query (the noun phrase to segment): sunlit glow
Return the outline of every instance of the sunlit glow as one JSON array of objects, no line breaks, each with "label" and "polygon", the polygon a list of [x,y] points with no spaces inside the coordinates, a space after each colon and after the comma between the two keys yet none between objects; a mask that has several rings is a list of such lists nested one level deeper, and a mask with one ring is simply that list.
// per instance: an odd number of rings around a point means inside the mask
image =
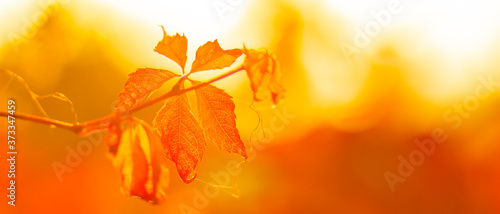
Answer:
[{"label": "sunlit glow", "polygon": [[364,21],[369,20],[369,11],[377,9],[383,9],[388,1],[384,0],[371,0],[373,1],[355,0],[348,1],[340,0],[323,0],[327,6],[333,10],[338,13],[345,19],[354,23],[358,24]]},{"label": "sunlit glow", "polygon": [[[409,30],[418,30],[418,36],[406,38],[395,37],[393,41],[403,44],[413,40],[425,47],[425,51],[420,51],[418,55],[414,55],[414,59],[422,60],[415,71],[406,73],[412,81],[417,77],[423,80],[429,80],[427,84],[416,84],[416,89],[428,98],[436,101],[441,100],[453,99],[453,95],[459,92],[463,93],[472,83],[470,77],[479,70],[473,69],[470,65],[476,63],[484,58],[484,55],[490,47],[499,31],[498,27],[500,15],[496,12],[500,6],[498,2],[485,0],[475,1],[435,1],[424,0],[420,1],[392,1],[400,3],[403,13],[392,15],[390,25],[382,26],[379,34],[369,38],[371,41],[370,45],[362,50],[365,53],[376,47],[377,42],[401,28]],[[351,43],[356,35],[355,28],[363,29],[369,23],[377,20],[368,14],[372,11],[386,10],[389,1],[345,1],[325,0],[324,2],[334,11],[342,14],[346,21],[352,23],[351,35],[343,40]],[[408,52],[415,51],[423,47],[410,46],[411,49],[402,51]],[[425,60],[422,54],[432,54],[434,58]]]},{"label": "sunlit glow", "polygon": [[495,33],[495,29],[497,24],[494,18],[500,16],[496,13],[483,8],[498,8],[499,4],[491,1],[487,3],[480,1],[475,2],[461,1],[455,1],[452,3],[442,4],[434,3],[438,8],[434,9],[434,14],[425,14],[428,20],[430,31],[430,41],[438,48],[446,51],[452,57],[461,57],[465,56],[470,58],[485,51],[487,47],[493,40]]},{"label": "sunlit glow", "polygon": [[219,37],[229,30],[234,28],[240,18],[244,13],[242,9],[244,2],[240,1],[236,4],[232,5],[225,2],[225,6],[230,7],[230,10],[221,10],[216,8],[213,1],[196,0],[190,1],[160,1],[156,0],[134,1],[110,0],[96,1],[96,2],[103,3],[128,15],[144,21],[153,25],[164,25],[167,31],[186,33],[190,36],[190,40],[196,42],[204,40],[208,38],[215,38]]},{"label": "sunlit glow", "polygon": [[[107,118],[102,127],[115,127],[123,119],[123,128],[132,116],[152,125],[164,100],[117,118],[115,105],[119,99],[135,99],[137,94],[124,91],[136,86],[139,91],[150,90],[130,82],[124,90],[129,75],[143,67],[165,69],[181,75],[182,69],[177,63],[153,50],[163,36],[160,25],[164,26],[168,34],[183,33],[188,39],[186,71],[190,69],[198,47],[217,38],[223,49],[242,48],[263,48],[276,56],[283,79],[278,79],[286,91],[284,101],[273,105],[271,95],[263,86],[265,101],[255,102],[248,71],[242,71],[213,83],[232,97],[239,136],[247,149],[248,159],[227,152],[219,144],[222,139],[206,139],[207,149],[196,148],[204,158],[196,167],[197,180],[187,185],[179,177],[176,164],[168,159],[169,177],[168,200],[163,204],[153,206],[134,197],[128,198],[120,192],[121,181],[129,179],[114,168],[113,155],[107,152],[109,143],[102,142],[110,136],[104,131],[88,136],[80,136],[67,130],[54,128],[21,117],[16,120],[16,145],[23,154],[16,162],[21,170],[15,180],[20,184],[17,212],[22,213],[87,213],[152,212],[177,213],[181,212],[226,213],[402,213],[439,211],[449,213],[499,213],[500,179],[499,87],[500,1],[485,0],[202,0],[0,0],[0,68],[8,69],[22,77],[34,92],[40,95],[62,92],[71,100],[78,117],[78,127],[101,117]],[[0,112],[7,111],[7,99],[14,99],[18,104],[14,117],[29,115],[71,123],[75,120],[70,105],[57,99],[47,98],[40,101],[47,114],[43,113],[23,85],[1,70],[0,75]],[[371,12],[385,10],[390,2],[401,2],[402,13],[392,15],[389,22],[370,33],[365,32],[369,23],[373,31],[378,22]],[[206,81],[244,64],[245,58],[243,54],[232,66],[223,69],[196,72],[189,76],[189,80]],[[196,92],[191,90],[187,95],[194,116],[207,133],[218,127],[201,118]],[[224,102],[212,104],[229,110],[213,111],[215,117],[229,116],[233,106],[218,92],[213,98],[222,97]],[[174,77],[154,91],[149,100],[167,93],[180,78]],[[163,142],[163,155],[173,160],[172,144]],[[151,78],[145,74],[142,80],[149,81],[153,90],[160,75]],[[180,116],[163,118],[162,123],[183,122]],[[225,117],[219,123],[220,127],[233,127],[232,121]],[[444,142],[436,142],[436,130],[443,130]],[[0,137],[9,131],[4,120],[0,125]],[[352,53],[345,52],[344,43],[350,46]],[[358,47],[359,39],[364,39],[365,47]],[[385,176],[388,172],[395,173],[391,180]],[[58,6],[46,8],[56,2],[65,2]],[[231,198],[232,191],[242,197]],[[0,183],[9,184],[2,175]],[[187,125],[186,134],[195,126]],[[391,181],[397,190],[391,192]],[[185,88],[193,86],[187,80]]]},{"label": "sunlit glow", "polygon": [[[22,0],[16,1],[4,0],[0,0],[0,20],[9,20],[9,16],[10,17],[15,14],[21,14],[27,2],[31,1],[29,0]],[[0,29],[0,44],[3,44],[3,42],[8,40],[8,33],[13,32],[19,32],[20,30],[20,22],[15,22],[15,20],[12,21],[14,22],[6,22],[8,23],[2,22]]]},{"label": "sunlit glow", "polygon": [[356,73],[351,72],[351,67],[337,58],[334,53],[319,49],[317,44],[306,41],[304,45],[303,63],[307,70],[309,90],[309,95],[314,105],[321,107],[336,106],[345,104],[353,100],[357,95],[366,76],[366,73],[362,74],[355,72]]}]

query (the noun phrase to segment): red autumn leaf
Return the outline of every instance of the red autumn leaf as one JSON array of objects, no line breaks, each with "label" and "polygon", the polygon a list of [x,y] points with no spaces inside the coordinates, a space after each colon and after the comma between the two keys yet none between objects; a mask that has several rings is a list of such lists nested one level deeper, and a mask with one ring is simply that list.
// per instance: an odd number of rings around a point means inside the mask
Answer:
[{"label": "red autumn leaf", "polygon": [[[167,99],[155,118],[153,124],[160,138],[164,155],[175,163],[180,176],[185,183],[191,183],[197,176],[195,169],[197,165],[201,160],[206,147],[206,139],[215,143],[220,149],[233,153],[237,153],[247,158],[246,150],[237,130],[234,111],[235,107],[232,97],[212,84],[195,90],[197,100],[199,116],[203,129],[193,114],[186,94],[181,94]],[[278,62],[275,57],[264,51],[241,49],[222,50],[217,40],[206,43],[198,48],[190,73],[207,70],[222,69],[232,65],[244,52],[246,57],[242,68],[246,71],[251,83],[255,99],[260,100],[257,94],[265,89],[270,92],[274,103],[278,103],[283,97],[285,91],[281,85],[281,75]],[[170,79],[179,75],[166,70],[145,68],[133,73],[127,82],[125,88],[119,96],[119,101],[116,106],[117,111],[123,111],[128,110],[140,104],[155,90]],[[164,39],[158,43],[155,50],[177,62],[184,69],[186,60],[187,38],[178,34],[174,36],[168,36],[163,29]],[[120,134],[121,126],[113,123],[108,126],[109,133],[105,136],[105,141],[113,155],[119,156],[124,134]],[[148,197],[141,188],[135,188],[137,182],[133,180],[128,182],[134,190],[132,194],[144,197]],[[143,162],[149,158],[141,156],[144,152],[131,155],[139,159],[135,160],[138,164],[147,165]],[[173,90],[181,90],[187,75],[178,82]],[[134,167],[138,174],[143,175],[144,168]],[[131,144],[130,151],[140,151],[135,144]],[[191,80],[195,85],[201,83]]]},{"label": "red autumn leaf", "polygon": [[203,131],[197,121],[190,109],[188,99],[186,94],[181,95],[169,98],[165,101],[165,104],[159,112],[154,120],[154,126],[160,134],[163,145],[165,149],[166,156],[175,163],[179,174],[185,183],[191,183],[196,177],[195,167],[201,159],[206,148],[206,143],[204,138]]},{"label": "red autumn leaf", "polygon": [[278,62],[274,56],[269,54],[266,50],[262,50],[246,49],[244,46],[243,52],[246,56],[243,67],[246,71],[248,78],[250,79],[251,87],[254,92],[254,100],[259,101],[263,100],[259,96],[263,93],[269,91],[272,97],[273,102],[276,104],[284,97],[285,90],[281,84],[281,71]]},{"label": "red autumn leaf", "polygon": [[216,39],[212,42],[210,41],[199,47],[196,53],[196,57],[192,65],[191,69],[191,73],[200,71],[220,69],[230,66],[234,63],[237,58],[241,56],[242,52],[240,49],[223,50]]},{"label": "red autumn leaf", "polygon": [[163,34],[163,38],[157,45],[154,50],[159,53],[163,55],[177,63],[182,69],[184,71],[185,66],[187,58],[187,47],[188,43],[187,39],[183,34],[182,36],[178,33],[173,36],[168,35],[165,31],[164,27],[162,25]]},{"label": "red autumn leaf", "polygon": [[[217,145],[221,149],[231,153],[236,153],[240,154],[244,157],[247,158],[246,150],[236,127],[236,122],[235,120],[236,116],[234,113],[235,105],[232,99],[232,97],[222,90],[212,85],[209,85],[195,90],[197,101],[199,116],[200,121],[208,139]],[[200,82],[192,81],[195,85],[200,84]]]},{"label": "red autumn leaf", "polygon": [[122,173],[122,187],[123,193],[127,196],[136,196],[152,203],[159,203],[163,201],[165,197],[165,192],[168,187],[169,177],[169,170],[164,166],[164,162],[162,153],[163,149],[159,136],[153,131],[152,127],[141,121],[134,119],[128,125],[121,135],[120,140],[116,154],[113,158],[114,166]]},{"label": "red autumn leaf", "polygon": [[148,68],[139,68],[136,72],[129,74],[129,78],[126,83],[122,91],[118,96],[118,101],[115,106],[115,110],[120,111],[125,111],[130,109],[138,105],[144,101],[149,95],[157,89],[161,87],[164,83],[170,79],[179,75],[167,70]]}]

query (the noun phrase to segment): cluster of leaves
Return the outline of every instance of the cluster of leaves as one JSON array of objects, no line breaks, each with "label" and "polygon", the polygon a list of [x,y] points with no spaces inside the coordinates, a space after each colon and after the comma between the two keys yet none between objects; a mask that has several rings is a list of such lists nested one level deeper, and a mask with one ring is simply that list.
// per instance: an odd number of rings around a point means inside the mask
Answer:
[{"label": "cluster of leaves", "polygon": [[[192,112],[188,96],[184,93],[179,93],[166,99],[164,105],[157,113],[152,126],[136,118],[116,119],[110,124],[104,141],[108,145],[115,167],[121,172],[124,194],[128,196],[136,196],[153,203],[161,202],[164,198],[169,179],[169,172],[165,165],[165,159],[169,159],[175,163],[179,175],[185,183],[191,183],[197,176],[195,169],[202,158],[207,145],[206,140],[214,143],[221,149],[231,153],[237,153],[247,159],[247,153],[236,126],[235,106],[231,96],[224,91],[211,84],[207,84],[194,90],[196,95],[198,114],[196,118]],[[196,52],[196,57],[189,72],[185,72],[188,41],[186,36],[177,34],[170,37],[163,28],[164,38],[155,46],[155,51],[172,60],[182,68],[182,75],[169,70],[149,68],[141,68],[131,74],[118,98],[115,108],[115,114],[129,111],[143,104],[149,96],[166,82],[175,78],[179,79],[171,91],[179,91],[183,89],[185,80],[190,81],[193,86],[203,83],[189,78],[190,74],[197,72],[220,69],[232,66],[235,61],[244,54],[245,60],[238,70],[245,70],[250,80],[255,100],[260,101],[263,93],[269,93],[276,104],[281,100],[285,91],[281,85],[279,65],[275,58],[264,50],[242,49],[223,50],[217,40],[210,41],[199,47]]]}]

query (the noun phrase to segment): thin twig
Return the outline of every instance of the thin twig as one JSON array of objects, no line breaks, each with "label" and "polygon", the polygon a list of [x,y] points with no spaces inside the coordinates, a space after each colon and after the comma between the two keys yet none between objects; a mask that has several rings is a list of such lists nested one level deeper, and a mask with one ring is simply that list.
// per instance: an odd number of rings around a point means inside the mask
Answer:
[{"label": "thin twig", "polygon": [[[59,128],[63,128],[74,132],[78,132],[80,131],[82,127],[80,125],[76,124],[69,123],[53,119],[33,115],[18,113],[14,113],[14,117],[17,119],[29,120],[30,121],[48,125],[53,125]],[[11,116],[13,116],[6,112],[0,112],[0,116],[2,117],[6,117]]]},{"label": "thin twig", "polygon": [[25,81],[23,81],[25,80],[15,73],[7,69],[1,68],[0,67],[0,71],[1,71],[14,78],[18,80],[21,84],[27,91],[34,102],[36,106],[46,118],[47,117],[49,116],[47,114],[41,105],[39,101],[39,98],[40,96],[32,91],[28,85]]}]

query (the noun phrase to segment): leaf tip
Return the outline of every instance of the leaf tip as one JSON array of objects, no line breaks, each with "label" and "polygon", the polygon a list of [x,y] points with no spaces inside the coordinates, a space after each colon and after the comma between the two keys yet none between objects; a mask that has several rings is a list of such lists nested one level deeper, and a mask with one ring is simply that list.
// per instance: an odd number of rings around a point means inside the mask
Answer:
[{"label": "leaf tip", "polygon": [[187,59],[187,39],[183,33],[182,37],[178,32],[175,35],[171,36],[167,34],[163,26],[159,26],[163,29],[163,38],[158,43],[153,50],[161,54],[177,63],[183,70]]},{"label": "leaf tip", "polygon": [[188,184],[192,182],[196,179],[197,175],[197,172],[196,171],[192,171],[190,172],[182,178],[185,183]]},{"label": "leaf tip", "polygon": [[163,25],[159,25],[159,28],[160,26],[163,32],[163,35],[166,36],[166,32],[164,26]]}]

